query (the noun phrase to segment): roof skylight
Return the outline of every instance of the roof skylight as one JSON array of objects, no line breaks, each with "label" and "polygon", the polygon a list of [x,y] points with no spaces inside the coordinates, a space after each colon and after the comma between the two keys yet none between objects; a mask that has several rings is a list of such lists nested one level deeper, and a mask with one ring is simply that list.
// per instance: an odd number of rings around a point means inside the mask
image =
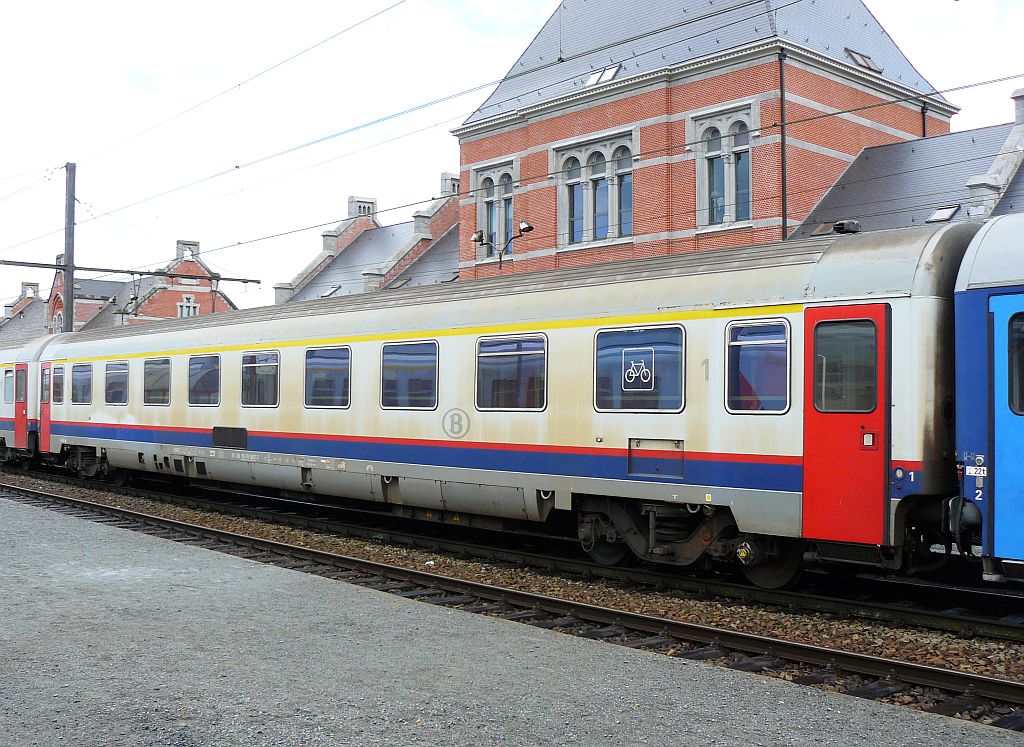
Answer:
[{"label": "roof skylight", "polygon": [[600,70],[593,71],[584,85],[588,87],[609,82],[614,78],[621,68],[620,63]]},{"label": "roof skylight", "polygon": [[929,223],[946,222],[950,221],[959,210],[961,206],[957,203],[956,205],[944,206],[936,209],[925,222]]},{"label": "roof skylight", "polygon": [[882,69],[869,55],[847,48],[845,50],[847,54],[857,65],[873,72],[882,73]]}]

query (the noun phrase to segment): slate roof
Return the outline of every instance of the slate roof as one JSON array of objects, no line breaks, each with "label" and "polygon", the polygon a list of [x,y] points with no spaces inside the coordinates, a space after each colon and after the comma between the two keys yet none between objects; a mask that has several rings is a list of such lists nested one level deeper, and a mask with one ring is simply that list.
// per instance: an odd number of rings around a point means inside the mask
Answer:
[{"label": "slate roof", "polygon": [[75,298],[108,299],[115,296],[121,291],[125,284],[123,281],[113,281],[89,279],[81,279],[75,278]]},{"label": "slate roof", "polygon": [[[953,221],[967,220],[970,192],[966,185],[973,176],[985,173],[1004,144],[1014,124],[1002,124],[966,131],[867,148],[862,151],[794,233],[793,238],[806,238],[822,224],[847,219],[858,220],[865,231],[920,225],[939,207],[959,204],[962,208],[953,216]],[[1019,171],[1014,181],[1018,184],[1017,205],[1023,201],[1021,175]]]},{"label": "slate roof", "polygon": [[381,269],[402,248],[410,244],[414,235],[414,221],[366,230],[340,253],[307,285],[297,291],[289,301],[309,300],[328,296],[337,297],[366,291],[363,271]]},{"label": "slate roof", "polygon": [[388,284],[388,288],[411,287],[449,282],[458,277],[459,271],[458,223],[436,241],[429,246],[427,250]]},{"label": "slate roof", "polygon": [[48,330],[47,306],[46,301],[34,296],[26,306],[10,317],[0,318],[0,338],[5,342],[21,339],[29,339],[44,336]]},{"label": "slate roof", "polygon": [[1018,212],[1024,212],[1024,166],[1021,166],[1008,184],[1004,192],[992,213],[992,217]]},{"label": "slate roof", "polygon": [[854,66],[846,48],[868,55],[881,69],[883,78],[923,93],[935,90],[919,73],[860,0],[651,0],[629,3],[618,0],[564,0],[488,99],[465,121],[465,126],[583,90],[591,73],[621,62],[623,66],[613,81],[716,55],[742,46],[779,38]]}]

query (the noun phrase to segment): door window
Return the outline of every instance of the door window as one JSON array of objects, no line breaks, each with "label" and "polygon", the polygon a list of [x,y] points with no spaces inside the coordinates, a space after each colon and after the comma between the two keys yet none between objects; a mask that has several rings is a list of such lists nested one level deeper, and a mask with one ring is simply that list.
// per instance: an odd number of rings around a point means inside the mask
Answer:
[{"label": "door window", "polygon": [[1024,415],[1024,314],[1016,314],[1009,320],[1009,353],[1008,357],[1009,371],[1008,391],[1009,395],[1009,405],[1012,411],[1019,415]]},{"label": "door window", "polygon": [[16,382],[15,386],[17,403],[25,403],[27,400],[27,369],[16,369]]},{"label": "door window", "polygon": [[50,400],[50,368],[45,368],[41,370],[40,397],[41,404],[47,404]]},{"label": "door window", "polygon": [[871,413],[877,405],[877,332],[874,322],[867,320],[824,321],[816,325],[814,335],[814,356],[813,399],[815,408],[822,413]]}]

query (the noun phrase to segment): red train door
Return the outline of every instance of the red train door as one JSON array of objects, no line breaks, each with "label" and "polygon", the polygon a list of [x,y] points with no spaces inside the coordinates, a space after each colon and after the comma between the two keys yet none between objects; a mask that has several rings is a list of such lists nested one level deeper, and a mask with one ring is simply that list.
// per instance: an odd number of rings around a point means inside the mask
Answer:
[{"label": "red train door", "polygon": [[15,364],[15,449],[27,449],[28,419],[27,411],[28,407],[27,401],[28,381],[28,364]]},{"label": "red train door", "polygon": [[878,545],[884,543],[887,505],[890,447],[889,307],[886,303],[805,309],[805,361],[803,533],[807,538]]},{"label": "red train door", "polygon": [[43,453],[50,451],[50,393],[51,363],[44,361],[41,365],[40,381],[39,436],[39,451]]}]

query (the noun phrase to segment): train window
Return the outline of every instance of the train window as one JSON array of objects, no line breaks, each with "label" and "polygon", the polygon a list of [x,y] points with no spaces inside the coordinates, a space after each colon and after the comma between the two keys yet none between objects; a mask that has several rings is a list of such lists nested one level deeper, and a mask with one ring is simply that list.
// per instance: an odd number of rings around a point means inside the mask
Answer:
[{"label": "train window", "polygon": [[595,383],[595,408],[600,411],[665,412],[680,412],[684,405],[684,353],[685,333],[681,326],[604,330],[598,332],[596,338]]},{"label": "train window", "polygon": [[1019,415],[1024,415],[1024,314],[1016,314],[1010,319],[1009,340],[1009,405],[1012,411]]},{"label": "train window", "polygon": [[144,361],[143,401],[144,405],[170,405],[170,397],[171,362],[168,357],[160,359],[152,359]]},{"label": "train window", "polygon": [[129,369],[127,361],[107,363],[105,367],[105,386],[104,391],[106,404],[123,405],[128,404],[128,381]]},{"label": "train window", "polygon": [[27,400],[27,369],[17,369],[15,375],[15,400],[19,403],[25,403]]},{"label": "train window", "polygon": [[516,338],[483,339],[478,342],[477,363],[477,382],[476,405],[479,410],[543,410],[546,403],[546,339],[541,336]]},{"label": "train window", "polygon": [[877,403],[877,332],[874,322],[867,320],[842,320],[819,323],[814,330],[814,366],[812,388],[814,406],[820,413],[865,413],[874,411]]},{"label": "train window", "polygon": [[381,406],[387,409],[434,409],[437,405],[438,346],[436,342],[425,342],[384,344],[382,354],[382,373]]},{"label": "train window", "polygon": [[92,364],[76,364],[72,366],[71,383],[71,404],[91,404],[92,398]]},{"label": "train window", "polygon": [[305,358],[305,406],[310,407],[333,407],[344,408],[349,406],[351,350],[347,347],[306,350]]},{"label": "train window", "polygon": [[14,403],[14,373],[13,369],[4,369],[3,384],[3,401],[8,404]]},{"label": "train window", "polygon": [[64,366],[54,366],[52,372],[52,402],[55,404],[63,404],[64,400]]},{"label": "train window", "polygon": [[219,405],[220,393],[220,358],[216,355],[189,357],[189,386],[188,405]]},{"label": "train window", "polygon": [[40,400],[41,404],[46,404],[50,402],[50,380],[51,372],[49,368],[41,368],[40,385]]},{"label": "train window", "polygon": [[266,407],[274,407],[278,405],[279,353],[275,352],[253,352],[242,354],[242,363],[241,402],[243,406]]},{"label": "train window", "polygon": [[780,321],[731,323],[727,328],[728,339],[726,397],[727,411],[731,413],[784,413],[789,407],[789,333],[787,323]]}]

